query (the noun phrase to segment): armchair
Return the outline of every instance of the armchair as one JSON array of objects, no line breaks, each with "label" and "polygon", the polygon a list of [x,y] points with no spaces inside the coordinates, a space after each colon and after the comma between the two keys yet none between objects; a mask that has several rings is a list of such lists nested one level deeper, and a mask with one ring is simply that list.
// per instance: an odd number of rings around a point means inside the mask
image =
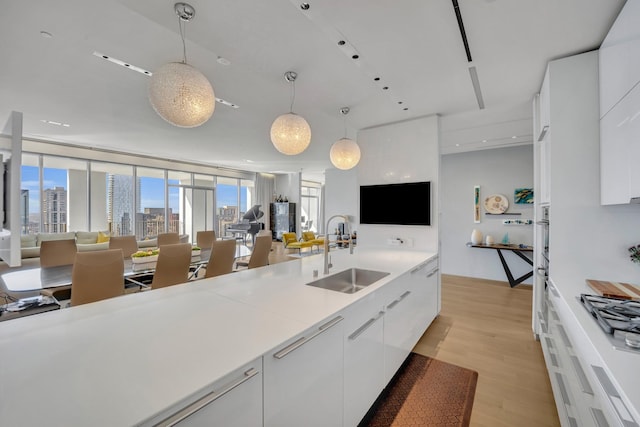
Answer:
[{"label": "armchair", "polygon": [[298,241],[297,238],[296,233],[282,233],[282,241],[285,249],[297,249],[300,255],[303,248],[313,248],[314,243],[306,241]]}]

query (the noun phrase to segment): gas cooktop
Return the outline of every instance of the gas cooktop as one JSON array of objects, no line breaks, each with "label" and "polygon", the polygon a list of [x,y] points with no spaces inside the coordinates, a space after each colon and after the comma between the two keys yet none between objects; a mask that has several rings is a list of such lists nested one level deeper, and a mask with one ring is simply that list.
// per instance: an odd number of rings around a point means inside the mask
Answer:
[{"label": "gas cooktop", "polygon": [[582,304],[596,320],[601,328],[608,336],[613,345],[617,349],[640,353],[640,301],[620,299],[595,295],[581,294],[580,299]]}]

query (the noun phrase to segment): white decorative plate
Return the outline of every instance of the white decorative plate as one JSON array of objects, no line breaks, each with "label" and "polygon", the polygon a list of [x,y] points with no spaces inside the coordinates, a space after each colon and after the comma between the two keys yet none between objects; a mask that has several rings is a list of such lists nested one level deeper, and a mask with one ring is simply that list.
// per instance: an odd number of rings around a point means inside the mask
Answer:
[{"label": "white decorative plate", "polygon": [[487,212],[493,214],[500,214],[504,213],[508,209],[509,205],[508,199],[503,195],[499,194],[495,194],[485,198],[484,205]]}]

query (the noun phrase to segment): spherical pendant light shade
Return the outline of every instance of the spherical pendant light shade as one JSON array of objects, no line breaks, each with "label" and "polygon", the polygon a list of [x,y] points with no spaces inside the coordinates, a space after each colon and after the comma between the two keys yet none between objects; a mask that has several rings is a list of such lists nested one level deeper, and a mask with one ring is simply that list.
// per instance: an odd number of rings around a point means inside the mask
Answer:
[{"label": "spherical pendant light shade", "polygon": [[272,124],[270,134],[272,143],[279,152],[288,155],[296,155],[301,153],[309,146],[311,138],[311,130],[309,125],[304,118],[294,113],[287,113],[276,118]]},{"label": "spherical pendant light shade", "polygon": [[174,63],[166,63],[152,74],[149,89],[149,99],[156,112],[168,122],[176,126],[188,128],[200,126],[210,118],[215,108],[215,97],[212,86],[204,75],[195,68],[185,63]]},{"label": "spherical pendant light shade", "polygon": [[330,158],[333,165],[337,168],[343,170],[351,169],[357,165],[361,156],[360,148],[356,142],[347,138],[342,138],[333,144],[330,151]]}]

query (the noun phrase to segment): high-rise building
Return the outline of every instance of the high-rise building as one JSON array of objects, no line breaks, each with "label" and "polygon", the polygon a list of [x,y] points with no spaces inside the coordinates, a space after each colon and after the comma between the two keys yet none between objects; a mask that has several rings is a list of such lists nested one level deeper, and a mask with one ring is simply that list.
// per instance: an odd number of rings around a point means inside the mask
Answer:
[{"label": "high-rise building", "polygon": [[21,234],[30,234],[29,227],[29,189],[21,189],[20,199],[21,197],[20,206],[21,228]]},{"label": "high-rise building", "polygon": [[[132,234],[132,218],[135,217],[133,207],[134,195],[133,176],[120,175],[108,174],[108,186],[107,190],[108,196],[107,206],[108,212],[108,219],[111,235],[128,235]],[[139,179],[137,183],[139,187]]]},{"label": "high-rise building", "polygon": [[67,190],[63,187],[55,187],[52,189],[45,189],[43,195],[43,203],[42,207],[44,218],[44,232],[51,233],[67,232]]}]

